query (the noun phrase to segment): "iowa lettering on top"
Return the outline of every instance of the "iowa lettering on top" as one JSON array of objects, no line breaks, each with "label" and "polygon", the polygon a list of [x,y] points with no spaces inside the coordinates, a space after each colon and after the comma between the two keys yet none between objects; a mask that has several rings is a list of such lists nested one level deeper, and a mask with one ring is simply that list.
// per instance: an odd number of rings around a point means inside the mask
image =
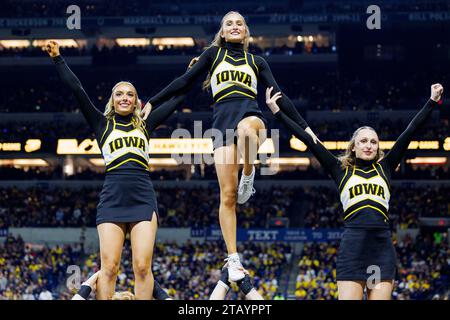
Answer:
[{"label": "iowa lettering on top", "polygon": [[145,151],[145,140],[139,137],[120,137],[110,142],[109,144],[111,152],[113,152],[124,147],[133,147],[138,148],[144,151]]},{"label": "iowa lettering on top", "polygon": [[218,85],[224,82],[232,80],[230,81],[235,81],[240,82],[250,87],[251,87],[252,80],[251,75],[248,74],[244,72],[235,70],[226,70],[216,74],[217,84]]},{"label": "iowa lettering on top", "polygon": [[351,199],[352,199],[356,196],[358,196],[364,194],[369,194],[378,196],[384,199],[385,199],[385,195],[384,188],[381,186],[377,184],[363,183],[364,184],[359,184],[351,187],[349,188],[350,198]]}]

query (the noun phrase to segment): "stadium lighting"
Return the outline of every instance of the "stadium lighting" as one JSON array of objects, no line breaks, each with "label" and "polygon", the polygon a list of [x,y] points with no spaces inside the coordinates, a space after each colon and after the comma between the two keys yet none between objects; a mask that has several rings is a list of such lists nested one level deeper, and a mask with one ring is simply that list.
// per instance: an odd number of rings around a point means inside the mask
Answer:
[{"label": "stadium lighting", "polygon": [[23,149],[28,153],[36,151],[40,149],[43,142],[39,139],[28,139],[25,143],[19,142],[6,142],[0,143],[0,153],[1,151],[8,152],[19,152]]},{"label": "stadium lighting", "polygon": [[41,147],[42,143],[40,139],[28,139],[25,144],[24,148],[27,153],[33,152],[39,150]]},{"label": "stadium lighting", "polygon": [[31,166],[35,167],[39,166],[40,167],[45,167],[49,166],[47,162],[45,160],[41,159],[1,159],[0,162],[0,166],[6,166],[23,167],[27,167]]},{"label": "stadium lighting", "polygon": [[447,137],[444,142],[444,143],[443,147],[445,151],[450,151],[450,137]]},{"label": "stadium lighting", "polygon": [[194,46],[195,44],[194,39],[191,37],[167,37],[163,38],[153,38],[152,43],[153,45],[158,46],[170,46],[168,45],[175,46]]},{"label": "stadium lighting", "polygon": [[0,45],[5,48],[24,48],[30,46],[30,41],[28,40],[0,40]]},{"label": "stadium lighting", "polygon": [[310,165],[310,159],[306,157],[281,157],[279,158],[272,158],[267,160],[267,163],[270,164],[289,165],[306,165],[304,166]]},{"label": "stadium lighting", "polygon": [[79,47],[79,45],[75,39],[40,39],[36,40],[33,40],[32,45],[35,47],[44,47],[48,41],[55,41],[58,43],[60,47],[75,47],[75,48]]},{"label": "stadium lighting", "polygon": [[150,39],[148,38],[119,38],[115,39],[116,43],[120,46],[146,46],[150,45]]},{"label": "stadium lighting", "polygon": [[94,139],[85,139],[79,143],[77,139],[58,139],[57,148],[56,152],[58,155],[69,154],[99,154],[101,153],[96,140]]},{"label": "stadium lighting", "polygon": [[176,159],[170,158],[150,158],[149,160],[149,164],[155,166],[159,165],[162,166],[178,166],[178,161],[177,163]]},{"label": "stadium lighting", "polygon": [[297,35],[297,40],[298,42],[302,42],[303,41],[303,37],[299,35],[298,37]]},{"label": "stadium lighting", "polygon": [[149,144],[149,149],[151,154],[199,154],[212,153],[213,151],[212,139],[205,139],[197,138],[189,139],[183,138],[185,139],[156,138],[158,139],[150,139]]},{"label": "stadium lighting", "polygon": [[75,170],[74,161],[72,157],[67,157],[67,158],[63,167],[64,174],[68,176],[73,175]]},{"label": "stadium lighting", "polygon": [[19,142],[2,142],[4,143],[0,143],[0,151],[9,151],[7,152],[16,151],[21,151],[21,143]]},{"label": "stadium lighting", "polygon": [[[278,158],[273,158],[267,159],[266,164],[294,165],[306,165],[304,166],[310,165],[310,159],[306,157],[282,157]],[[177,166],[179,165],[176,159],[172,158],[150,158],[149,165],[158,166]],[[97,166],[105,166],[103,158],[92,158],[88,161]],[[260,160],[255,160],[255,164],[261,164]],[[241,163],[243,163],[243,159],[240,159]]]},{"label": "stadium lighting", "polygon": [[[273,164],[280,165],[306,165],[304,166],[310,165],[310,159],[306,157],[282,157],[278,158],[272,158],[268,159],[263,163],[269,165],[275,165]],[[254,163],[255,165],[261,164],[261,160],[255,160]],[[239,161],[240,165],[244,163],[244,160],[241,158]]]},{"label": "stadium lighting", "polygon": [[92,158],[88,160],[90,161],[89,162],[96,166],[104,166],[105,164],[104,160],[102,159],[104,158]]},{"label": "stadium lighting", "polygon": [[441,165],[446,163],[447,162],[447,158],[445,157],[417,157],[415,158],[406,160],[406,163],[415,164],[422,164],[437,165]]}]

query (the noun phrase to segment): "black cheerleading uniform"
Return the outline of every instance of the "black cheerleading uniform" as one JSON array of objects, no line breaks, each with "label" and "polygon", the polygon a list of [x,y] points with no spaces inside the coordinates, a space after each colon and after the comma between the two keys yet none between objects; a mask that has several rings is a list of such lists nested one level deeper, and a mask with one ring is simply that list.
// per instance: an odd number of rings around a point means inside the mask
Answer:
[{"label": "black cheerleading uniform", "polygon": [[53,60],[61,79],[71,90],[75,96],[82,113],[93,130],[106,165],[105,181],[101,192],[97,210],[96,225],[107,222],[125,223],[143,221],[152,219],[153,212],[158,213],[157,203],[154,189],[149,174],[149,145],[150,133],[169,117],[184,100],[185,95],[179,95],[161,105],[151,113],[141,128],[135,128],[132,119],[132,114],[124,116],[115,113],[111,119],[107,119],[93,104],[84,90],[79,80],[70,69],[61,56],[56,56]]},{"label": "black cheerleading uniform", "polygon": [[437,103],[430,99],[411,122],[395,143],[391,150],[380,161],[367,161],[357,158],[355,165],[342,169],[340,161],[320,143],[315,144],[309,134],[281,110],[275,114],[276,118],[283,122],[290,131],[298,138],[304,142],[321,164],[333,178],[340,193],[340,198],[344,213],[344,231],[339,248],[337,260],[337,280],[366,281],[373,271],[368,266],[380,266],[381,280],[394,280],[396,272],[396,255],[391,238],[388,213],[391,190],[390,183],[393,172],[399,164],[407,149],[413,135],[418,129],[429,117]]},{"label": "black cheerleading uniform", "polygon": [[[266,121],[256,101],[258,80],[267,87],[274,87],[274,91],[281,91],[273,76],[269,66],[263,58],[244,51],[242,44],[225,42],[224,47],[211,46],[202,53],[197,63],[183,75],[173,81],[165,88],[149,100],[152,105],[157,104],[173,96],[187,91],[189,86],[202,75],[209,72],[211,76],[211,86],[214,103],[213,120],[212,128],[218,130],[217,135],[213,132],[214,148],[235,143],[234,132],[239,122],[244,118],[251,115],[259,117],[266,125]],[[289,98],[283,95],[280,101],[280,108],[306,129],[306,124]]]}]

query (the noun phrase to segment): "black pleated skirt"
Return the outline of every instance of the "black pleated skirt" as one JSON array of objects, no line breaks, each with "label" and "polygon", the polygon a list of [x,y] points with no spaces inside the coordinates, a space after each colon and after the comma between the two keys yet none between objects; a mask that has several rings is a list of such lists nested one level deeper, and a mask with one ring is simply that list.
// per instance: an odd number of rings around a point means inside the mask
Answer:
[{"label": "black pleated skirt", "polygon": [[97,208],[96,225],[107,222],[126,223],[144,221],[151,221],[154,211],[158,216],[158,207],[155,192],[148,172],[135,170],[120,170],[106,174],[105,181],[100,195],[100,199]]},{"label": "black pleated skirt", "polygon": [[233,144],[237,144],[237,135],[235,131],[240,121],[246,117],[251,116],[258,116],[263,122],[267,128],[267,122],[262,113],[255,99],[245,98],[236,98],[219,102],[214,105],[212,128],[218,130],[220,133],[221,137],[213,136],[213,148],[215,149],[219,147],[226,146]]},{"label": "black pleated skirt", "polygon": [[396,253],[393,244],[390,230],[384,229],[374,229],[346,228],[343,233],[337,256],[337,264],[336,277],[338,281],[343,281],[347,280],[354,281],[367,281],[371,276],[373,277],[379,270],[380,281],[387,280],[394,280],[396,275]]}]

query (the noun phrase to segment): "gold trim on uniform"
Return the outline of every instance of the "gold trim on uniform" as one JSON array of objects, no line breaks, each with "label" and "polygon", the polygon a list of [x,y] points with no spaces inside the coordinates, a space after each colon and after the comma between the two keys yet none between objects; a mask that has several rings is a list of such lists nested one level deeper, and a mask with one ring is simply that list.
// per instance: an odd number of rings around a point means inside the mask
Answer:
[{"label": "gold trim on uniform", "polygon": [[380,163],[379,165],[378,161],[376,164],[380,166],[382,174],[379,173],[374,164],[373,163],[374,168],[377,172],[385,181],[389,189],[389,193],[391,191],[391,187],[382,167]]},{"label": "gold trim on uniform", "polygon": [[341,180],[341,181],[338,188],[340,189],[342,184],[346,177],[348,172],[348,167],[347,165],[345,173],[342,179]]},{"label": "gold trim on uniform", "polygon": [[127,159],[123,161],[113,167],[106,170],[108,172],[128,162],[133,161],[134,161],[144,166],[147,171],[148,169],[148,165],[146,165],[142,162],[136,159]]},{"label": "gold trim on uniform", "polygon": [[372,169],[368,171],[365,171],[361,169],[356,169],[356,171],[360,171],[365,173],[369,173],[377,170],[373,169]]},{"label": "gold trim on uniform", "polygon": [[216,57],[211,66],[210,72],[213,71],[212,69],[219,56],[222,49],[220,46],[219,49],[217,52]]},{"label": "gold trim on uniform", "polygon": [[384,218],[385,217],[388,221],[389,219],[384,212],[383,213],[380,209],[370,205],[366,205],[364,206],[363,206],[354,210],[350,213],[345,216],[344,219],[345,220],[350,216],[359,211],[365,208],[371,208],[378,211],[383,214]]},{"label": "gold trim on uniform", "polygon": [[104,131],[102,136],[100,140],[100,144],[102,144],[103,139],[107,131],[109,126],[110,120],[107,120],[107,125],[105,130]]},{"label": "gold trim on uniform", "polygon": [[[141,161],[137,159],[131,158],[133,159],[126,159],[118,164],[113,166],[114,167],[109,168],[106,170],[107,172],[114,169],[123,164],[130,161],[134,161],[139,163],[145,167],[148,171],[148,164],[149,166],[148,162],[147,165]],[[115,161],[120,158],[125,156],[129,154],[134,154],[138,156],[139,158],[143,158],[142,155],[137,153],[133,151],[127,151],[127,152],[118,156],[117,156],[110,161],[108,162],[110,163],[105,164],[106,166],[107,167]]]},{"label": "gold trim on uniform", "polygon": [[252,62],[256,69],[259,75],[259,69],[256,64],[254,60],[254,56],[255,55],[251,54],[250,55],[252,59]]},{"label": "gold trim on uniform", "polygon": [[225,56],[236,62],[244,60],[247,60],[245,58],[235,59],[234,58],[230,56]]},{"label": "gold trim on uniform", "polygon": [[347,181],[344,185],[341,192],[340,191],[341,196],[342,194],[345,190],[345,189],[351,178],[354,174],[355,172],[355,166],[353,166],[353,168],[352,173]]},{"label": "gold trim on uniform", "polygon": [[215,101],[218,102],[224,98],[234,93],[236,93],[244,95],[253,99],[254,99],[256,98],[252,96],[241,91],[236,90],[232,91],[231,92],[226,94],[220,98]]}]

